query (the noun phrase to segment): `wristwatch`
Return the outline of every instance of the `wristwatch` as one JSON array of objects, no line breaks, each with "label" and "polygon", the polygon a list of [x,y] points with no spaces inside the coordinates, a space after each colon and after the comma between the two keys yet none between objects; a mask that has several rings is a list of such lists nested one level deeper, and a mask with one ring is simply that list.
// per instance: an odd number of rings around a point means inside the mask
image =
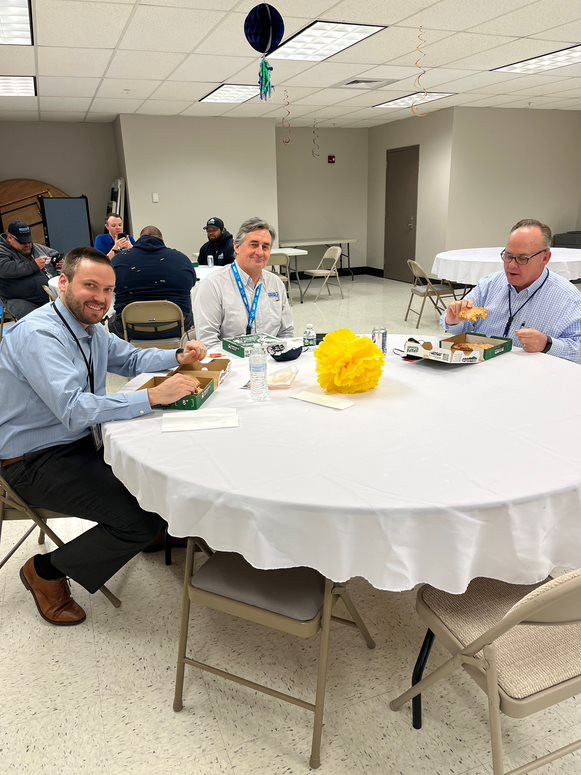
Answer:
[{"label": "wristwatch", "polygon": [[550,349],[552,345],[552,339],[551,337],[547,335],[547,342],[543,350],[542,351],[543,353],[547,353]]},{"label": "wristwatch", "polygon": [[181,348],[181,347],[177,349],[175,354],[176,360],[179,364],[179,361],[178,356],[183,353],[184,353],[184,348]]}]

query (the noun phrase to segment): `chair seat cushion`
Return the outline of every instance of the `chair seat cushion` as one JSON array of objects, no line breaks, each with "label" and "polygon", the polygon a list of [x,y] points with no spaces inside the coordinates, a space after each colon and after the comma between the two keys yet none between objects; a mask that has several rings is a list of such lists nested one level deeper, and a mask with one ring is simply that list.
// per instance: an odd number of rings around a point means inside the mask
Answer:
[{"label": "chair seat cushion", "polygon": [[191,584],[195,588],[281,615],[297,621],[308,621],[316,617],[323,606],[325,580],[316,570],[301,567],[285,569],[261,570],[252,567],[239,553],[215,552],[192,577]]},{"label": "chair seat cushion", "polygon": [[[524,699],[546,689],[581,675],[581,623],[567,624],[520,624],[510,630],[495,641],[497,656],[499,685],[507,695],[515,699]],[[465,594],[455,595],[427,586],[420,591],[422,600],[442,622],[448,631],[465,647],[495,624],[522,598],[541,585],[517,585],[484,578],[472,580]]]}]

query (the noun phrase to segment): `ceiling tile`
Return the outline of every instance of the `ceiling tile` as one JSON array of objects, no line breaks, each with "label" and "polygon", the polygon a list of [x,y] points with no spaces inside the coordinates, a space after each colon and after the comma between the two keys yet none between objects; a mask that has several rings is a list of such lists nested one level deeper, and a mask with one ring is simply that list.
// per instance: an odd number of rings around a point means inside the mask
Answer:
[{"label": "ceiling tile", "polygon": [[159,87],[151,96],[157,100],[186,100],[190,102],[197,100],[206,95],[216,87],[216,83],[204,82],[165,81]]},{"label": "ceiling tile", "polygon": [[[411,77],[416,77],[418,73],[418,67],[414,66],[381,65],[367,70],[365,73],[366,78],[392,79],[401,80]],[[466,75],[463,70],[458,77]],[[457,71],[448,70],[444,72],[453,73]],[[450,80],[453,76],[451,75],[446,79]],[[435,73],[440,71],[433,71]]]},{"label": "ceiling tile", "polygon": [[96,49],[92,49],[90,52],[82,48],[71,48],[45,47],[39,46],[38,51],[38,69],[40,75],[55,76],[64,76],[99,77],[103,75],[111,56],[111,51]]},{"label": "ceiling tile", "polygon": [[[114,48],[132,10],[130,6],[89,2],[73,2],[69,0],[43,0],[35,4],[35,31],[36,41],[39,45],[62,46],[88,47],[92,48],[99,44],[104,48]],[[95,34],[98,30],[103,32],[99,35]]]},{"label": "ceiling tile", "polygon": [[302,98],[297,101],[297,104],[307,104],[323,106],[324,105],[333,105],[344,100],[357,96],[365,92],[361,90],[341,89],[324,89]]},{"label": "ceiling tile", "polygon": [[358,108],[351,106],[342,107],[338,105],[339,106],[326,106],[314,107],[310,115],[318,119],[333,118],[354,113],[358,111]]},{"label": "ceiling tile", "polygon": [[[286,119],[293,123],[294,119],[301,117],[312,112],[315,106],[310,105],[305,105],[293,104],[291,103],[288,108],[283,105],[278,105],[270,113],[266,114],[269,117],[285,118]],[[290,112],[290,116],[286,115]]]},{"label": "ceiling tile", "polygon": [[[271,77],[274,85],[283,84],[286,80],[291,78],[302,72],[310,70],[316,63],[305,61],[281,60],[273,60],[269,63],[274,67]],[[258,77],[258,71],[260,64],[260,57],[259,56],[237,74],[237,77],[241,79],[243,83],[251,83],[256,81]]]},{"label": "ceiling tile", "polygon": [[[523,97],[528,95],[533,96],[538,96],[536,95],[551,97],[567,91],[572,91],[580,87],[571,81],[575,79],[566,79],[568,80],[545,83],[534,86],[529,85],[517,88],[519,84],[515,81],[512,85],[511,92],[517,97]],[[563,95],[561,99],[565,98]]]},{"label": "ceiling tile", "polygon": [[250,101],[236,106],[231,110],[224,114],[226,118],[239,117],[258,117],[263,116],[272,111],[272,106],[267,102],[254,99]]},{"label": "ceiling tile", "polygon": [[0,73],[3,75],[35,75],[34,47],[30,46],[22,46],[2,45],[0,48]]},{"label": "ceiling tile", "polygon": [[287,99],[291,103],[296,103],[296,101],[315,93],[320,93],[320,90],[311,88],[286,86],[286,85],[275,86],[269,102],[272,104],[277,104],[286,103]]},{"label": "ceiling tile", "polygon": [[[555,50],[555,43],[536,39],[519,39],[500,45],[491,50],[483,51],[467,57],[453,61],[455,67],[488,70],[520,61],[532,57],[551,52]],[[495,38],[500,42],[502,38]]]},{"label": "ceiling tile", "polygon": [[[238,0],[141,0],[141,5],[149,5],[162,6],[177,7],[195,9],[208,9],[226,11],[232,10],[236,5]],[[131,2],[135,2],[135,0],[125,0]],[[105,1],[110,2],[110,0]]]},{"label": "ceiling tile", "polygon": [[4,112],[0,109],[0,122],[11,121],[23,121],[27,122],[39,120],[39,115],[37,110],[32,111],[24,111],[12,110]]},{"label": "ceiling tile", "polygon": [[[564,25],[556,26],[534,35],[531,37],[539,37],[543,39],[572,44],[575,43],[581,42],[581,19]],[[565,45],[558,47],[563,49],[567,46]]]},{"label": "ceiling tile", "polygon": [[233,105],[226,103],[204,103],[196,102],[180,114],[183,116],[218,116],[227,112]]},{"label": "ceiling tile", "polygon": [[364,3],[354,0],[345,0],[335,5],[318,18],[341,22],[351,22],[374,25],[392,25],[433,4],[435,0],[389,0],[368,0]]},{"label": "ceiling tile", "polygon": [[129,99],[94,98],[90,108],[90,112],[113,113],[117,114],[128,113],[134,113],[144,100],[137,99]]},{"label": "ceiling tile", "polygon": [[[547,28],[553,27],[581,19],[581,4],[576,0],[540,0],[522,8],[503,15],[498,18],[479,25],[477,30],[485,33],[511,35],[522,37],[542,32]],[[487,0],[487,5],[491,0]]]},{"label": "ceiling tile", "polygon": [[[498,89],[498,93],[505,93],[503,87],[506,82],[515,81],[514,73],[500,73],[488,72],[477,72],[469,74],[462,78],[439,84],[439,90],[443,91],[466,92],[478,90],[489,86],[493,89]],[[421,78],[425,85],[425,81]]]},{"label": "ceiling tile", "polygon": [[[234,12],[225,17],[219,24],[200,44],[196,49],[194,53],[203,53],[216,56],[216,52],[235,53],[242,56],[256,56],[257,52],[249,44],[244,34],[244,23],[246,14]],[[285,20],[285,38],[289,37],[297,31],[307,25],[305,20],[286,16]]]},{"label": "ceiling tile", "polygon": [[366,65],[341,63],[330,61],[324,61],[317,64],[307,71],[299,74],[285,81],[285,85],[311,87],[327,87],[332,86],[345,80],[363,76],[364,72],[369,69]]},{"label": "ceiling tile", "polygon": [[138,51],[117,51],[114,56],[107,71],[107,77],[117,78],[140,79],[138,78],[165,79],[183,59],[183,54],[175,53]]},{"label": "ceiling tile", "polygon": [[[285,21],[287,16],[302,17],[307,19],[320,18],[322,13],[333,6],[337,3],[332,0],[277,0],[276,4],[276,8],[282,16]],[[254,0],[245,0],[237,5],[237,11],[248,13],[251,9],[258,4]]]},{"label": "ceiling tile", "polygon": [[[235,75],[242,69],[247,67],[252,60],[251,57],[215,56],[196,54],[190,54],[172,74],[171,80],[188,81],[199,81],[219,83],[228,80],[232,83]],[[256,65],[254,79],[248,83],[257,82],[258,65]],[[243,84],[245,81],[235,81]]]},{"label": "ceiling tile", "polygon": [[[514,78],[505,80],[500,80],[496,83],[492,82],[488,85],[481,85],[473,90],[485,94],[509,94],[518,89],[522,89],[539,85],[548,84],[558,81],[558,78],[549,78],[540,75],[520,76],[513,74]],[[449,84],[451,91],[455,82]]]},{"label": "ceiling tile", "polygon": [[93,97],[100,82],[100,78],[39,76],[38,81],[38,91],[40,96],[63,97]]},{"label": "ceiling tile", "polygon": [[56,112],[41,112],[40,116],[42,121],[65,122],[83,122],[85,115],[85,111],[80,112],[76,111],[60,111]]},{"label": "ceiling tile", "polygon": [[126,49],[146,51],[189,52],[210,33],[224,16],[224,12],[218,11],[149,6],[140,6],[136,10],[120,43],[120,49]]},{"label": "ceiling tile", "polygon": [[91,104],[91,97],[66,97],[42,96],[39,98],[40,110],[45,112],[56,111],[63,111],[70,112],[75,111],[79,112],[81,111],[86,112]]},{"label": "ceiling tile", "polygon": [[178,115],[185,109],[190,106],[191,101],[185,100],[154,100],[150,99],[145,101],[137,111],[138,114],[157,115]]},{"label": "ceiling tile", "polygon": [[12,110],[21,111],[38,110],[38,97],[24,96],[20,97],[16,96],[0,96],[0,111],[8,111]]},{"label": "ceiling tile", "polygon": [[[506,37],[459,32],[452,35],[445,33],[450,36],[429,45],[422,46],[425,56],[421,58],[421,66],[426,67],[437,67],[453,63],[454,69],[460,68],[473,69],[484,69],[470,63],[467,58],[488,49],[495,48],[512,41],[513,39]],[[418,52],[415,50],[393,61],[393,63],[411,65],[418,60]],[[463,61],[460,66],[457,61]]]},{"label": "ceiling tile", "polygon": [[120,79],[107,78],[102,81],[97,93],[97,96],[101,98],[120,98],[147,99],[162,82],[157,80]]},{"label": "ceiling tile", "polygon": [[112,113],[88,113],[85,118],[86,123],[87,122],[112,123],[117,117],[117,115]]},{"label": "ceiling tile", "polygon": [[[397,27],[390,27],[337,54],[328,61],[337,62],[345,62],[364,63],[370,66],[384,64],[390,62],[397,57],[413,52],[412,66],[418,57],[417,47],[418,43],[418,30],[409,28]],[[423,35],[425,41],[424,45],[427,50],[429,44],[450,37],[451,33],[447,31],[433,30],[424,30]]]},{"label": "ceiling tile", "polygon": [[377,89],[373,90],[369,90],[367,93],[349,98],[341,102],[341,104],[346,106],[350,105],[357,106],[362,108],[372,106],[390,99],[405,96],[410,93],[409,90],[382,90]]},{"label": "ceiling tile", "polygon": [[471,103],[471,107],[492,107],[501,106],[512,103],[514,99],[513,95],[487,95],[476,99]]},{"label": "ceiling tile", "polygon": [[[413,16],[408,17],[405,21],[406,25],[415,26],[432,27],[440,29],[462,31],[488,20],[499,16],[513,9],[527,5],[531,0],[487,0],[483,2],[475,2],[471,0],[441,0]],[[493,32],[497,34],[510,34],[521,35],[526,33],[510,33],[502,28],[493,30],[482,30],[486,32]]]}]

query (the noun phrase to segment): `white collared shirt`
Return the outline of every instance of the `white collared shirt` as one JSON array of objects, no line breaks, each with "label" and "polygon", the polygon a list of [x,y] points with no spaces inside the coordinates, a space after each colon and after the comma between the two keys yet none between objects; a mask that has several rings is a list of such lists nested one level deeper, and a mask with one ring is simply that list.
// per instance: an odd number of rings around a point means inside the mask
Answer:
[{"label": "white collared shirt", "polygon": [[[201,282],[195,295],[193,312],[196,338],[210,348],[218,344],[222,339],[245,335],[248,319],[248,313],[243,301],[230,265],[213,272]],[[262,333],[282,337],[292,337],[294,332],[292,316],[284,285],[274,272],[263,270],[260,278],[263,285],[251,333]],[[256,290],[249,276],[238,266],[241,280],[251,309]]]}]

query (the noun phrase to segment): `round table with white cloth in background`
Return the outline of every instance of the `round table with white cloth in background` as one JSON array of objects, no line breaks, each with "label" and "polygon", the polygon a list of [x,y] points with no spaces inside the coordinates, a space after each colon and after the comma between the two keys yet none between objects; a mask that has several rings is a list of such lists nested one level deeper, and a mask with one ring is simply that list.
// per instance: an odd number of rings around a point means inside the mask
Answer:
[{"label": "round table with white cloth in background", "polygon": [[[556,566],[581,567],[581,367],[567,360],[516,350],[479,364],[454,366],[425,362],[403,362],[390,351],[405,338],[391,336],[383,377],[377,389],[351,397],[355,405],[341,411],[291,399],[291,393],[316,386],[313,353],[305,353],[294,363],[300,371],[291,390],[272,391],[268,404],[252,403],[242,386],[248,379],[248,361],[232,357],[232,373],[203,407],[237,407],[240,427],[167,433],[161,433],[162,411],[134,420],[106,424],[104,431],[106,461],[143,507],[163,515],[173,536],[201,536],[215,549],[240,552],[253,566],[264,569],[306,565],[338,583],[360,575],[379,589],[406,590],[423,581],[454,594],[464,592],[470,580],[481,575],[521,584],[542,580]],[[286,366],[268,359],[271,371]]]},{"label": "round table with white cloth in background", "polygon": [[[449,281],[475,285],[485,276],[503,270],[503,263],[500,257],[502,246],[493,248],[479,248],[445,251],[436,255],[431,272],[439,278],[443,278]],[[581,278],[581,249],[561,248],[557,247],[551,249],[551,258],[547,268],[569,280],[575,280]]]}]

